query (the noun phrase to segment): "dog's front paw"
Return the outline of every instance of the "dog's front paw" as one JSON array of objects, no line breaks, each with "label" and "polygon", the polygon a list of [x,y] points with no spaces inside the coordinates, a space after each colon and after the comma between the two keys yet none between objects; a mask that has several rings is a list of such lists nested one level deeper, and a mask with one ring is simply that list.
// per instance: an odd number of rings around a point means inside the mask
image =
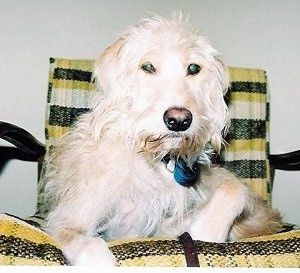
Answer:
[{"label": "dog's front paw", "polygon": [[63,248],[63,252],[69,261],[71,265],[75,265],[77,266],[81,265],[102,266],[117,266],[116,259],[110,251],[105,241],[98,237],[91,237],[80,235],[79,236]]}]

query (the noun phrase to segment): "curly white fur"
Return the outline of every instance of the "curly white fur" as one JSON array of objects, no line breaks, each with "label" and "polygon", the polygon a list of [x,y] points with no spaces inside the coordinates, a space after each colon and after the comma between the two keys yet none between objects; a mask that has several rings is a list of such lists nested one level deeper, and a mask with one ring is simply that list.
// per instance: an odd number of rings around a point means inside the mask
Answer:
[{"label": "curly white fur", "polygon": [[[222,134],[227,124],[227,108],[223,98],[228,86],[228,76],[226,68],[221,61],[219,54],[199,32],[189,26],[182,16],[175,16],[170,20],[159,17],[145,19],[137,26],[130,27],[121,34],[118,40],[101,55],[96,62],[94,74],[98,89],[91,112],[81,116],[71,132],[64,136],[54,147],[43,178],[45,180],[49,212],[46,229],[57,241],[72,264],[114,264],[115,260],[104,242],[124,238],[160,236],[175,237],[188,230],[194,239],[222,242],[227,240],[276,232],[280,225],[280,217],[249,191],[235,176],[224,169],[210,166],[209,157],[212,149],[219,151],[222,144]],[[189,163],[197,160],[201,162],[201,176],[195,186],[185,187],[177,184],[162,159],[167,154],[184,157]],[[170,130],[164,121],[163,115],[170,109],[175,113],[175,118],[185,118],[185,113],[191,113],[192,120],[187,129]],[[197,64],[192,68],[200,71],[189,71],[191,64]]]}]

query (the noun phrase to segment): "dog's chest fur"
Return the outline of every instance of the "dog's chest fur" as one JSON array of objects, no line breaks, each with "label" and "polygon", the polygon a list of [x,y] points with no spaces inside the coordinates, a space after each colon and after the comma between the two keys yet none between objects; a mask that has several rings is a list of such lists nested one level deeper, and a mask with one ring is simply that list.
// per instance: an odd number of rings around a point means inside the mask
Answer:
[{"label": "dog's chest fur", "polygon": [[186,223],[182,222],[183,218],[188,214],[192,212],[200,200],[200,196],[195,188],[186,188],[176,183],[173,177],[173,174],[168,171],[162,163],[148,171],[148,179],[141,177],[137,174],[133,177],[131,172],[132,181],[128,182],[128,186],[115,206],[107,217],[99,222],[97,232],[107,241],[125,238],[142,237],[150,237],[155,235],[164,234],[164,230],[168,227],[175,227],[175,230],[183,230]]}]

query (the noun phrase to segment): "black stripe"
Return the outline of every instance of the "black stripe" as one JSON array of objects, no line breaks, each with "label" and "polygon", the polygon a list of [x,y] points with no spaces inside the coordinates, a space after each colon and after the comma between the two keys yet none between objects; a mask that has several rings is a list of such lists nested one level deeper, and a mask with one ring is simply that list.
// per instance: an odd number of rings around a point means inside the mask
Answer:
[{"label": "black stripe", "polygon": [[45,135],[45,139],[48,140],[49,140],[49,132],[48,128],[45,128],[44,131]]},{"label": "black stripe", "polygon": [[18,258],[24,258],[32,260],[36,260],[36,259],[58,263],[62,265],[66,264],[67,262],[61,250],[52,245],[48,244],[38,244],[29,240],[23,239],[17,237],[11,236],[0,235],[0,254],[6,256],[10,256]]},{"label": "black stripe", "polygon": [[224,167],[230,170],[236,174],[239,178],[267,178],[267,172],[266,161],[264,160],[234,160],[236,161],[231,161],[221,162],[221,164],[224,164]]},{"label": "black stripe", "polygon": [[[290,238],[283,240],[260,241],[250,242],[215,243],[205,242],[198,240],[194,241],[198,255],[204,255],[207,261],[211,260],[213,264],[217,265],[218,261],[214,262],[214,255],[222,256],[228,258],[226,264],[232,266],[232,259],[235,255],[256,256],[257,259],[261,258],[263,261],[267,255],[284,254],[295,254],[299,252],[300,248],[300,238]],[[132,259],[140,257],[159,256],[161,257],[169,255],[185,255],[181,244],[176,240],[154,240],[152,241],[140,241],[125,243],[119,245],[111,246],[110,249],[116,258],[121,261],[123,260]]]},{"label": "black stripe", "polygon": [[266,121],[270,121],[270,104],[268,101],[266,104]]},{"label": "black stripe", "polygon": [[68,127],[72,126],[81,114],[88,112],[91,109],[87,108],[74,108],[52,105],[50,108],[49,121],[49,125],[55,126],[59,126]]},{"label": "black stripe", "polygon": [[253,257],[254,255],[259,256],[263,259],[268,255],[298,253],[300,249],[300,238],[289,238],[291,239],[268,241],[242,242],[222,243],[208,243],[199,241],[195,241],[196,247],[197,249],[201,250],[201,254],[206,255],[212,254],[218,255],[222,255],[232,257],[235,255],[250,255]]},{"label": "black stripe", "polygon": [[229,93],[232,92],[242,92],[253,93],[257,93],[266,94],[267,92],[266,83],[256,82],[247,82],[237,81],[233,81],[232,83],[231,81],[231,85],[229,89]]},{"label": "black stripe", "polygon": [[59,67],[54,69],[53,79],[68,80],[77,81],[92,82],[92,72],[73,69],[71,69],[59,68]]},{"label": "black stripe", "polygon": [[109,247],[112,252],[117,259],[118,260],[123,260],[144,257],[154,256],[177,255],[181,254],[184,255],[184,251],[181,243],[177,240],[166,240],[168,241],[160,240],[151,240],[149,241],[139,241],[126,243],[122,243],[122,244]]},{"label": "black stripe", "polygon": [[228,133],[226,137],[225,136],[226,141],[229,141],[233,139],[242,140],[247,140],[255,138],[261,138],[265,139],[266,137],[266,121],[262,120],[244,119],[236,119],[232,118],[231,121]]},{"label": "black stripe", "polygon": [[[25,222],[29,224],[38,228],[40,228],[40,224],[37,222],[33,220],[25,219],[19,217],[8,213],[3,213],[9,216]],[[44,218],[34,216],[37,218],[43,219]]]},{"label": "black stripe", "polygon": [[51,100],[52,88],[53,85],[52,82],[49,82],[48,84],[47,99],[47,103],[50,103]]}]

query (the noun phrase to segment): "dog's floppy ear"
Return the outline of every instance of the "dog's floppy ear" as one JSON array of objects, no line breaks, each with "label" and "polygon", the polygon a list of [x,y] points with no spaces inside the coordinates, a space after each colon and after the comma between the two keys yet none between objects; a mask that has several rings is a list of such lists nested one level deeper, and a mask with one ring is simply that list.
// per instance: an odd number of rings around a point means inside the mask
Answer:
[{"label": "dog's floppy ear", "polygon": [[218,89],[223,95],[224,96],[228,90],[229,84],[229,72],[227,67],[222,60],[219,53],[215,53],[217,54],[214,54],[215,63],[214,68],[215,74],[217,77],[217,83],[219,84],[219,88]]},{"label": "dog's floppy ear", "polygon": [[95,63],[94,72],[93,76],[95,80],[99,90],[100,90],[105,94],[110,90],[114,89],[111,85],[115,83],[118,79],[119,75],[120,67],[121,52],[125,42],[124,38],[120,38],[115,42],[102,53]]},{"label": "dog's floppy ear", "polygon": [[222,61],[218,54],[215,57],[215,63],[213,68],[214,70],[214,74],[216,78],[214,81],[215,87],[214,85],[215,92],[212,92],[210,97],[211,103],[214,107],[212,108],[214,112],[214,116],[216,117],[215,124],[215,128],[210,141],[213,148],[215,150],[218,152],[220,151],[223,141],[224,143],[223,136],[226,135],[229,124],[229,117],[228,108],[225,102],[224,97],[228,90],[229,84],[229,73],[228,69]]}]

